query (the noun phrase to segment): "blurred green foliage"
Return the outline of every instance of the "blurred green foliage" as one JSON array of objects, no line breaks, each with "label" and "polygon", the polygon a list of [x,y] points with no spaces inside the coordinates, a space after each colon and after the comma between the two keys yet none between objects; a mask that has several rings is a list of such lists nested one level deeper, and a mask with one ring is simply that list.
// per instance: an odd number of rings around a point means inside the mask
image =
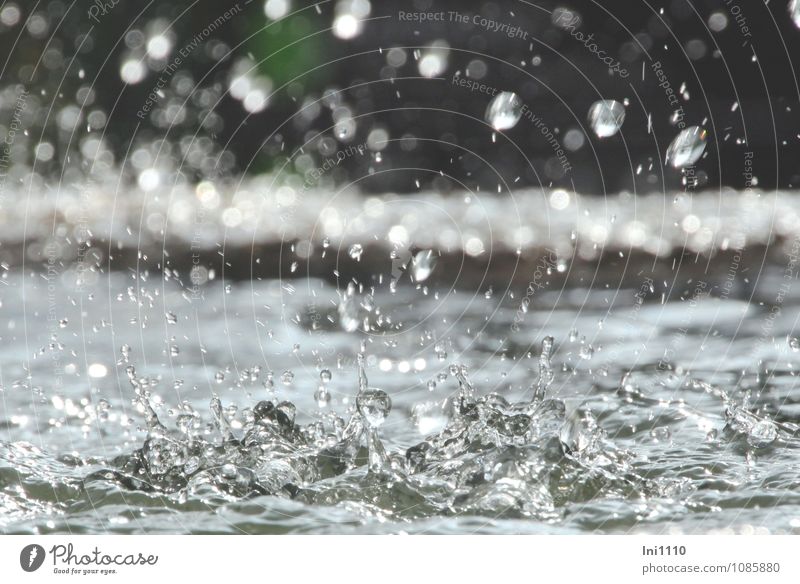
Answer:
[{"label": "blurred green foliage", "polygon": [[278,22],[247,20],[249,28],[247,32],[247,46],[259,66],[259,71],[272,79],[277,89],[297,77],[305,92],[320,90],[327,83],[330,68],[321,68],[308,75],[303,75],[323,62],[326,51],[330,51],[330,32],[319,32],[319,26],[313,26],[305,14],[299,13]]}]

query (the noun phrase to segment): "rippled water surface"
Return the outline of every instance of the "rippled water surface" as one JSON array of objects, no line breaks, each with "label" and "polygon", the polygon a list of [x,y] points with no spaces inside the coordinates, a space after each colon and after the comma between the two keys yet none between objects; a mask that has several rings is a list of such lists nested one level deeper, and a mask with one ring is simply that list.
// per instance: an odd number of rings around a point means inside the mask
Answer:
[{"label": "rippled water surface", "polygon": [[50,283],[43,274],[7,272],[2,281],[3,312],[0,393],[0,529],[5,532],[460,533],[708,532],[713,530],[800,532],[800,400],[795,386],[800,346],[794,331],[800,310],[782,266],[759,268],[758,285],[734,297],[720,281],[663,282],[641,274],[605,290],[550,286],[549,276],[526,289],[481,288],[478,292],[427,289],[425,283],[346,288],[314,279],[228,283],[212,280],[195,296],[176,274],[101,273],[81,290]]}]

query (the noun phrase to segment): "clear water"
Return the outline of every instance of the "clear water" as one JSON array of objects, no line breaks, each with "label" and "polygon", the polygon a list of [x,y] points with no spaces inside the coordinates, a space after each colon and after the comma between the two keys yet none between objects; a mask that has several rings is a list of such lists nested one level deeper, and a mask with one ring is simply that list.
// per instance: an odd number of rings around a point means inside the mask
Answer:
[{"label": "clear water", "polygon": [[485,114],[486,121],[497,130],[507,130],[512,128],[520,121],[523,111],[523,104],[521,99],[513,92],[502,92],[495,96],[487,107]]},{"label": "clear water", "polygon": [[442,291],[438,296],[421,285],[382,286],[371,295],[364,315],[352,331],[340,322],[341,292],[318,280],[207,283],[202,300],[193,299],[174,279],[103,273],[80,292],[63,285],[52,291],[41,274],[6,272],[3,282],[0,425],[0,529],[4,532],[225,533],[516,533],[800,531],[799,408],[796,380],[800,345],[794,331],[800,304],[790,293],[773,316],[769,304],[784,283],[784,266],[762,267],[752,298],[710,297],[698,281],[662,294],[663,283],[633,277],[614,289],[539,289],[525,311],[521,309],[524,293]]},{"label": "clear water", "polygon": [[[54,36],[44,60],[30,47],[10,60],[19,75],[0,88],[0,109],[10,121],[0,197],[0,533],[146,533],[385,533],[800,532],[800,399],[794,383],[800,359],[800,304],[795,287],[800,250],[800,200],[796,191],[759,191],[752,151],[734,171],[744,192],[721,188],[696,164],[728,144],[746,145],[747,133],[689,102],[698,71],[668,81],[659,61],[641,69],[643,90],[658,70],[658,99],[680,95],[688,107],[672,110],[670,144],[663,153],[636,150],[630,168],[649,191],[581,195],[568,190],[559,137],[569,153],[600,152],[573,122],[584,115],[593,134],[609,145],[622,133],[630,98],[602,82],[603,98],[567,123],[551,117],[552,131],[531,107],[549,113],[528,79],[538,67],[561,77],[557,63],[531,45],[519,66],[508,44],[500,56],[525,76],[496,76],[501,64],[464,51],[458,35],[419,46],[392,46],[394,19],[366,1],[306,9],[341,41],[379,42],[380,79],[392,84],[391,110],[426,106],[406,83],[411,72],[457,91],[433,95],[438,118],[455,99],[497,132],[463,140],[491,148],[484,161],[512,163],[496,133],[541,134],[555,151],[533,150],[530,169],[498,166],[499,184],[491,185],[458,153],[431,180],[410,176],[401,196],[373,178],[412,162],[392,150],[428,152],[416,142],[457,143],[465,134],[409,125],[400,132],[363,112],[387,103],[365,85],[349,95],[349,70],[331,85],[302,80],[313,67],[286,85],[266,70],[293,76],[291,62],[255,63],[261,50],[232,51],[212,77],[191,63],[136,116],[150,127],[130,143],[130,125],[111,122],[106,81],[78,59],[64,57],[60,6],[30,16],[12,2],[0,17],[4,31],[37,41]],[[303,148],[277,129],[263,144],[274,174],[264,174],[226,150],[222,109],[207,116],[225,92],[255,115],[290,98]],[[146,89],[197,32],[168,33],[158,18],[130,31],[115,79]],[[601,54],[572,34],[586,19],[573,8],[555,7],[550,29],[541,38],[564,38],[559,53],[575,63]],[[672,50],[651,25],[635,39],[649,59]],[[693,62],[724,55],[700,38],[676,45]],[[165,125],[203,119],[194,149]],[[636,128],[632,107],[625,131],[657,135],[657,112]],[[771,69],[747,50],[746,64],[770,87]],[[738,27],[719,10],[707,18],[715,33]],[[262,10],[273,21],[287,16],[289,4],[272,2]],[[472,49],[500,30],[469,32]],[[524,176],[544,162],[539,189]],[[800,27],[800,1],[791,0],[788,15]],[[53,129],[80,139],[50,143]],[[684,192],[666,193],[668,183],[679,176]],[[792,111],[778,94],[768,109]],[[743,64],[719,58],[729,76]],[[669,20],[685,21],[690,12],[672,9]],[[445,182],[445,168],[464,168]],[[221,42],[199,61],[229,46]]]},{"label": "clear water", "polygon": [[625,116],[625,108],[622,104],[614,100],[601,100],[594,103],[589,110],[588,119],[590,125],[595,134],[600,138],[608,138],[618,133],[624,122]]},{"label": "clear water", "polygon": [[665,163],[677,168],[682,168],[693,164],[699,160],[704,152],[706,146],[707,134],[705,130],[698,126],[692,126],[681,131],[670,144],[667,150]]}]

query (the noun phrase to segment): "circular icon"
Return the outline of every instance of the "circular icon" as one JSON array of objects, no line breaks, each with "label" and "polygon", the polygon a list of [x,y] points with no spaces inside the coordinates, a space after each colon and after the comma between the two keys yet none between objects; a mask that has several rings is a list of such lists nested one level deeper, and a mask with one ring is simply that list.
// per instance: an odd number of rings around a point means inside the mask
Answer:
[{"label": "circular icon", "polygon": [[37,544],[30,544],[23,548],[20,554],[20,564],[23,570],[27,572],[33,572],[39,569],[42,565],[45,559],[46,554],[44,548]]}]

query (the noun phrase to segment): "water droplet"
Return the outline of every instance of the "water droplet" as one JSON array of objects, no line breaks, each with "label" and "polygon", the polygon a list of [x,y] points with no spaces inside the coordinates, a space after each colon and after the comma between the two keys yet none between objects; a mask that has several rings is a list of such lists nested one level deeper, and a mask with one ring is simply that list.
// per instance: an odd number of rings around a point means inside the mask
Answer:
[{"label": "water droplet", "polygon": [[170,312],[167,312],[165,316],[166,318],[167,323],[172,325],[177,324],[177,317],[174,313]]},{"label": "water droplet", "polygon": [[416,282],[423,282],[429,277],[435,267],[438,258],[434,256],[432,250],[424,250],[417,252],[412,261],[412,271],[413,277]]},{"label": "water droplet", "polygon": [[513,92],[500,92],[489,104],[485,113],[485,119],[494,129],[499,131],[511,129],[518,123],[521,118],[523,110],[523,104],[521,99]]},{"label": "water droplet", "polygon": [[702,155],[705,150],[707,137],[707,132],[702,128],[698,126],[692,126],[681,131],[671,143],[668,148],[666,154],[666,163],[677,169],[694,164]]},{"label": "water droplet", "polygon": [[343,117],[337,121],[334,127],[334,135],[341,141],[347,141],[356,133],[356,122],[350,117]]},{"label": "water droplet", "polygon": [[327,369],[324,369],[320,371],[320,379],[323,384],[327,384],[331,381],[332,377],[331,371]]},{"label": "water droplet", "polygon": [[664,426],[651,429],[650,435],[655,441],[662,442],[668,442],[671,437],[671,432],[669,428]]},{"label": "water droplet", "polygon": [[360,393],[357,397],[356,404],[359,412],[367,423],[372,428],[376,428],[383,424],[390,411],[392,406],[390,397],[383,390],[371,388]]},{"label": "water droplet", "polygon": [[533,387],[533,393],[532,402],[541,402],[544,398],[550,385],[554,379],[554,373],[552,367],[551,361],[553,350],[554,340],[552,336],[548,336],[543,339],[539,359],[539,375]]},{"label": "water droplet", "polygon": [[264,11],[267,17],[273,20],[278,20],[284,17],[291,9],[291,3],[287,0],[267,0],[264,6]]},{"label": "water droplet", "polygon": [[291,385],[294,379],[294,374],[291,370],[287,370],[282,373],[281,378],[281,382],[286,386],[287,386]]},{"label": "water droplet", "polygon": [[355,296],[347,293],[338,306],[339,319],[341,327],[347,332],[354,332],[359,328],[360,322],[360,308]]},{"label": "water droplet", "polygon": [[364,340],[362,340],[359,352],[358,351],[357,358],[358,380],[359,393],[365,392],[368,388],[368,382],[366,374],[366,344]]},{"label": "water droplet", "polygon": [[595,134],[600,138],[607,138],[616,134],[622,126],[625,119],[625,107],[620,103],[614,100],[601,100],[594,103],[590,108],[588,114],[588,121]]},{"label": "water droplet", "polygon": [[[210,407],[214,420],[215,425],[223,440],[227,441],[235,439],[229,422],[223,409],[221,401],[217,395],[213,395],[210,403]],[[235,415],[235,408],[233,412]]]},{"label": "water droplet", "polygon": [[359,262],[363,253],[363,248],[361,244],[356,243],[350,246],[348,253],[351,258]]},{"label": "water droplet", "polygon": [[445,41],[437,40],[426,50],[421,55],[418,61],[418,68],[419,72],[423,77],[432,78],[442,74],[447,69],[449,54],[449,45]]},{"label": "water droplet", "polygon": [[109,415],[109,411],[111,407],[110,403],[106,400],[101,398],[96,405],[96,410],[99,421],[104,421],[108,420]]},{"label": "water droplet", "polygon": [[759,448],[765,447],[775,441],[778,435],[776,426],[770,420],[760,420],[753,426],[748,435],[747,439],[749,444],[754,447]]},{"label": "water droplet", "polygon": [[183,468],[184,475],[190,475],[196,472],[200,468],[201,462],[199,458],[195,456],[188,458]]},{"label": "water droplet", "polygon": [[790,16],[796,27],[800,28],[800,0],[791,0],[788,9]]},{"label": "water droplet", "polygon": [[90,378],[104,378],[107,374],[107,370],[106,366],[100,363],[94,363],[88,366],[87,372]]},{"label": "water droplet", "polygon": [[263,385],[266,390],[270,392],[274,391],[274,374],[272,371],[268,371],[266,375],[266,379],[264,380]]},{"label": "water droplet", "polygon": [[597,424],[591,412],[587,412],[582,415],[576,410],[567,418],[559,432],[559,438],[564,448],[571,453],[576,454],[590,449],[595,440]]},{"label": "water droplet", "polygon": [[320,386],[314,394],[314,398],[320,408],[328,407],[331,399],[330,393],[326,390],[324,386]]},{"label": "water droplet", "polygon": [[59,321],[59,327],[62,328],[66,328],[68,325],[68,319],[64,318]]},{"label": "water droplet", "polygon": [[789,337],[788,340],[788,344],[791,349],[796,352],[800,350],[800,340],[796,337]]}]

